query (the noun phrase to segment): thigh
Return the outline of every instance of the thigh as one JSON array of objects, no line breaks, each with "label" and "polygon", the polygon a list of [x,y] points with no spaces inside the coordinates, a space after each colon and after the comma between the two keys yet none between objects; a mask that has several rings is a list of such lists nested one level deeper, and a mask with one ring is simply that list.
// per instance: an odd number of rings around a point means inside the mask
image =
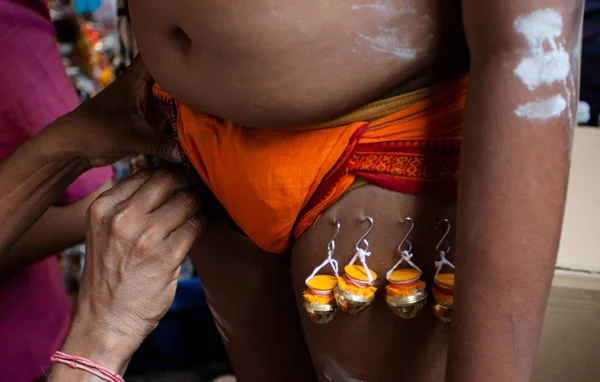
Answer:
[{"label": "thigh", "polygon": [[[321,381],[354,381],[359,382],[392,381],[432,382],[444,380],[446,357],[450,328],[435,317],[427,304],[414,319],[404,320],[392,313],[385,301],[385,273],[400,259],[396,250],[407,228],[399,223],[407,215],[415,221],[415,228],[410,238],[413,245],[414,261],[424,272],[423,280],[430,283],[434,274],[435,246],[443,231],[434,232],[436,224],[442,217],[455,221],[455,203],[392,192],[369,185],[350,192],[322,215],[319,221],[299,238],[294,247],[292,257],[292,276],[297,305],[301,313],[303,328],[315,369]],[[321,325],[313,323],[302,310],[302,292],[305,287],[304,280],[325,257],[327,244],[334,232],[334,221],[339,220],[343,226],[336,240],[336,250],[334,257],[340,262],[340,272],[355,253],[354,247],[359,238],[367,231],[368,223],[358,224],[359,220],[367,215],[374,219],[374,228],[367,237],[372,255],[367,259],[368,266],[378,274],[378,288],[375,301],[368,309],[354,316],[339,312],[331,323]]]},{"label": "thigh", "polygon": [[225,223],[218,221],[210,221],[209,225],[192,249],[192,258],[205,291],[207,300],[239,381],[259,381],[270,382],[291,381],[306,382],[316,379],[304,339],[298,313],[296,308],[290,280],[290,254],[276,255],[265,252],[227,227]]}]

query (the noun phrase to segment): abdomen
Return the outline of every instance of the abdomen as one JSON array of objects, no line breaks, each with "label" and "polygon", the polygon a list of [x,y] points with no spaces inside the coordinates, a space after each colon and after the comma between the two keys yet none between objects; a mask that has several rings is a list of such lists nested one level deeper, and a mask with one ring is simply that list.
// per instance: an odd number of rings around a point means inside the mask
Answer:
[{"label": "abdomen", "polygon": [[139,49],[149,70],[161,86],[181,102],[195,109],[219,116],[247,126],[276,128],[320,122],[337,116],[363,105],[392,90],[423,86],[452,74],[443,73],[465,62],[464,45],[458,2],[442,6],[435,0],[425,1],[409,6],[402,0],[381,1],[375,4],[358,1],[350,3],[345,0],[291,2],[263,0],[250,2],[238,1],[132,1],[130,8]]}]

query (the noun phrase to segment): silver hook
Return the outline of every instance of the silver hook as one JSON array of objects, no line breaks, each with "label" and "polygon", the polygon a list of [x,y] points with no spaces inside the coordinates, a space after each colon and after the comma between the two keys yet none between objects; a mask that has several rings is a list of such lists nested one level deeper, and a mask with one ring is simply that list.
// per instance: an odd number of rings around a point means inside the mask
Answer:
[{"label": "silver hook", "polygon": [[446,241],[447,245],[446,251],[442,251],[446,254],[451,250],[451,248],[450,244],[446,239],[451,229],[451,224],[449,220],[447,219],[441,219],[436,226],[435,231],[437,231],[439,227],[442,223],[444,223],[448,226],[444,234],[436,246],[436,251],[440,253],[440,248],[443,242]]},{"label": "silver hook", "polygon": [[369,244],[366,238],[373,228],[374,222],[372,218],[370,217],[365,217],[360,220],[359,219],[359,224],[363,222],[368,220],[370,224],[370,226],[366,233],[362,236],[356,244],[355,248],[357,252],[362,248],[359,247],[360,243],[364,241],[365,245],[364,251],[368,253],[369,245]]},{"label": "silver hook", "polygon": [[409,217],[405,217],[401,222],[403,224],[407,221],[411,223],[411,225],[409,229],[403,238],[397,249],[399,251],[397,252],[402,252],[402,248],[401,250],[402,245],[406,242],[407,243],[409,247],[406,251],[410,253],[412,249],[412,244],[408,239],[409,236],[413,230],[415,226],[415,224],[413,220]]},{"label": "silver hook", "polygon": [[338,220],[333,223],[336,225],[336,231],[334,235],[328,244],[328,250],[330,253],[334,251],[335,249],[335,239],[340,232],[341,226],[341,224],[339,220]]}]

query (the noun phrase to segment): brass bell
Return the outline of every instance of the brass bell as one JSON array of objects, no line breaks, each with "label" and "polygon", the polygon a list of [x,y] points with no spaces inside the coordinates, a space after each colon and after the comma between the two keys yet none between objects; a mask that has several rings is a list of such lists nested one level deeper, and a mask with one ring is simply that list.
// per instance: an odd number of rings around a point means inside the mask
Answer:
[{"label": "brass bell", "polygon": [[337,311],[337,306],[335,300],[333,291],[338,282],[336,277],[327,275],[316,275],[307,281],[307,288],[303,294],[304,303],[303,304],[305,310],[312,321],[319,324],[325,324],[331,322],[334,318]]},{"label": "brass bell", "polygon": [[[333,258],[335,247],[335,237],[339,234],[341,227],[341,223],[337,220],[335,223],[336,228],[336,232],[328,244],[327,256],[326,260],[315,268],[305,281],[307,287],[303,293],[303,306],[310,319],[316,323],[321,324],[329,323],[334,319],[337,308],[334,295],[334,289],[338,282],[338,263]],[[319,275],[318,272],[327,265],[330,265],[336,276],[324,275]]]},{"label": "brass bell", "polygon": [[[369,244],[366,238],[373,228],[374,222],[372,217],[365,217],[359,220],[359,224],[365,221],[369,222],[370,226],[366,233],[363,234],[355,246],[356,253],[348,265],[344,268],[345,274],[338,278],[338,284],[334,290],[334,295],[338,308],[343,312],[355,315],[366,309],[374,300],[377,288],[373,285],[377,278],[376,273],[370,270],[367,265],[366,258],[372,254],[369,251]],[[355,265],[355,260],[359,260],[363,265]]]},{"label": "brass bell", "polygon": [[446,230],[443,236],[436,246],[436,250],[439,254],[441,260],[434,262],[437,269],[434,279],[434,283],[431,287],[431,291],[433,296],[433,312],[441,321],[448,323],[452,322],[453,306],[454,278],[454,273],[440,273],[443,267],[446,266],[454,270],[455,268],[454,264],[447,260],[446,256],[451,249],[450,244],[446,241],[446,248],[442,250],[441,247],[449,233],[451,229],[451,225],[448,219],[444,219],[437,223],[436,231],[442,223],[446,224]]},{"label": "brass bell", "polygon": [[390,308],[395,314],[404,319],[414,318],[426,303],[428,294],[427,295],[426,284],[420,280],[421,272],[416,269],[409,268],[392,271],[387,278],[389,283],[386,287],[386,302]]},{"label": "brass bell", "polygon": [[[427,297],[426,284],[420,280],[422,272],[416,264],[412,262],[412,245],[408,239],[415,226],[414,222],[410,217],[406,217],[400,222],[404,225],[406,222],[410,223],[410,227],[403,238],[397,249],[401,259],[387,272],[386,276],[389,283],[386,287],[386,302],[393,312],[401,318],[406,319],[414,318],[426,303]],[[396,269],[404,262],[412,268]],[[406,242],[407,248],[403,250],[402,247]]]},{"label": "brass bell", "polygon": [[[375,281],[377,276],[373,271],[365,269],[365,267],[358,265],[350,264],[345,267],[345,274],[338,278],[338,283],[334,290],[334,295],[338,308],[343,312],[355,315],[366,309],[374,300],[377,288],[372,285]],[[367,271],[371,274],[371,281],[369,281]]]},{"label": "brass bell", "polygon": [[443,273],[436,276],[434,280],[434,283],[431,288],[433,299],[433,311],[436,316],[444,322],[448,323],[452,322],[453,304],[454,278],[454,274],[450,273]]}]

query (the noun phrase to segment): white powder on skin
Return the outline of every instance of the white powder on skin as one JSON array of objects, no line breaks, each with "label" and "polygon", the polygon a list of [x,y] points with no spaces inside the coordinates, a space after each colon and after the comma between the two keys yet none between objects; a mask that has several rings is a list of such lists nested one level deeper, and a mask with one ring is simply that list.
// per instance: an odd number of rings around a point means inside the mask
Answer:
[{"label": "white powder on skin", "polygon": [[565,82],[570,72],[570,55],[561,47],[556,50],[538,53],[531,56],[523,58],[517,67],[514,72],[531,92],[543,84],[549,84],[557,82]]},{"label": "white powder on skin", "polygon": [[543,47],[544,42],[548,42],[552,46],[555,40],[562,34],[563,26],[562,16],[554,10],[550,9],[540,9],[542,10],[537,10],[525,16],[521,16],[515,20],[513,26],[517,32],[525,37],[529,42],[531,49],[537,49]]},{"label": "white powder on skin", "polygon": [[363,40],[369,43],[371,48],[376,51],[387,53],[402,59],[414,59],[416,56],[416,50],[408,47],[406,42],[403,42],[393,34],[379,34],[375,36],[369,36],[359,32],[357,35],[359,39]]},{"label": "white powder on skin", "polygon": [[567,101],[560,95],[556,95],[549,98],[538,100],[521,105],[515,110],[515,114],[520,117],[530,120],[546,120],[550,118],[557,117],[561,115],[567,106]]},{"label": "white powder on skin", "polygon": [[401,29],[398,27],[391,27],[381,26],[377,26],[377,30],[381,32],[390,33],[396,33],[400,31]]},{"label": "white powder on skin", "polygon": [[430,16],[429,15],[425,15],[421,17],[420,21],[422,21],[422,24],[427,26],[432,24],[433,22]]},{"label": "white powder on skin", "polygon": [[378,19],[379,24],[375,33],[356,33],[356,40],[359,44],[366,43],[371,50],[375,52],[384,53],[402,60],[412,60],[416,58],[417,50],[412,48],[409,40],[408,35],[402,36],[402,30],[401,26],[405,24],[400,20],[407,15],[413,15],[418,12],[408,4],[402,8],[398,8],[388,1],[378,3],[353,5],[349,8],[356,11],[366,11],[371,14],[374,14]]},{"label": "white powder on skin", "polygon": [[351,6],[351,10],[356,10],[367,9],[381,13],[391,17],[396,16],[408,14],[416,14],[416,10],[410,8],[400,9],[394,8],[391,4],[387,3],[381,4],[369,4],[355,5]]},{"label": "white powder on skin", "polygon": [[[517,18],[513,24],[515,31],[527,39],[529,47],[528,52],[515,69],[514,73],[519,79],[531,92],[542,86],[562,82],[567,100],[560,94],[543,100],[531,102],[520,106],[514,111],[518,116],[532,120],[544,120],[555,117],[560,116],[571,99],[571,91],[568,85],[568,77],[572,75],[570,55],[566,51],[558,39],[563,34],[563,22],[562,17],[557,11],[550,9],[541,9]],[[568,109],[570,119],[572,110]]]}]

